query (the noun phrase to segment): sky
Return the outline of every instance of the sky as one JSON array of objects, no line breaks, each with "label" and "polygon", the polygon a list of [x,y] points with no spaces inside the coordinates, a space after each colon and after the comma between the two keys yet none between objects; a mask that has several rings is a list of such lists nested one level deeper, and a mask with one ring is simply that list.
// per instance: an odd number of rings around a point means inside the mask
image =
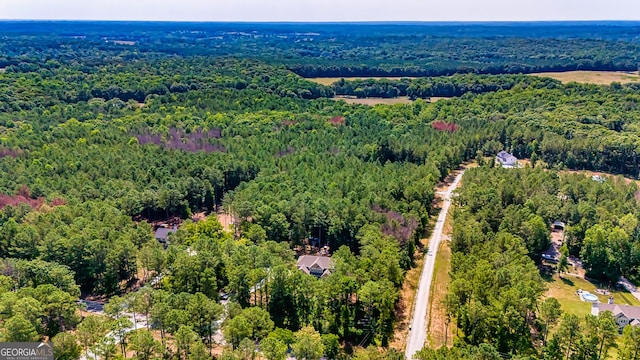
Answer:
[{"label": "sky", "polygon": [[76,20],[158,20],[181,21],[517,21],[540,20],[640,20],[640,0],[0,0],[0,19],[53,19]]}]

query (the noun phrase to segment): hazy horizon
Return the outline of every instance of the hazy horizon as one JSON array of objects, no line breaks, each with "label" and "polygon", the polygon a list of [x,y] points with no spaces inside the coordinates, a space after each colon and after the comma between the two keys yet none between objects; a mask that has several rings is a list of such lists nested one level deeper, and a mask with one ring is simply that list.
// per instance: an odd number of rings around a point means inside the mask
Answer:
[{"label": "hazy horizon", "polygon": [[431,3],[415,0],[397,0],[392,3],[381,0],[353,0],[349,1],[329,0],[322,2],[307,0],[272,0],[214,1],[205,4],[200,0],[137,0],[133,1],[111,0],[107,7],[103,1],[87,0],[60,0],[53,2],[49,0],[0,0],[0,20],[62,20],[111,21],[180,21],[211,22],[502,22],[571,21],[640,21],[640,3],[636,0],[611,0],[606,2],[593,0],[523,0],[516,2],[509,0],[451,0],[447,2]]}]

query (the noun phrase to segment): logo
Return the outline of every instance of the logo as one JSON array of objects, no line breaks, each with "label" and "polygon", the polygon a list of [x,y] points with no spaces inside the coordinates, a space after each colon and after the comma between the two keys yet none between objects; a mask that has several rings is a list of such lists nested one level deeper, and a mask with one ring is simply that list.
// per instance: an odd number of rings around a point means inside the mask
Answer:
[{"label": "logo", "polygon": [[17,342],[10,342],[4,343],[0,342],[0,360],[54,360],[53,351],[53,344],[50,342],[23,342],[25,343]]}]

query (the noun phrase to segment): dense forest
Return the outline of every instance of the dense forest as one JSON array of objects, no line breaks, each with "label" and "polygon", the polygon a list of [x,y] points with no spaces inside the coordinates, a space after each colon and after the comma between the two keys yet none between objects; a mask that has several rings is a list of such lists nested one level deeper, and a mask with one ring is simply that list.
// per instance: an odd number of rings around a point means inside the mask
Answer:
[{"label": "dense forest", "polygon": [[[420,352],[421,358],[492,359],[498,357],[558,358],[557,354],[591,354],[601,344],[589,336],[611,319],[583,320],[566,315],[561,322],[554,303],[543,298],[544,286],[537,266],[548,243],[549,223],[562,218],[567,224],[567,255],[581,256],[589,277],[614,284],[620,276],[638,281],[640,260],[636,186],[615,178],[600,183],[579,175],[557,175],[558,169],[597,170],[639,178],[640,89],[637,84],[580,85],[518,74],[523,72],[585,68],[637,70],[637,24],[524,24],[519,30],[502,24],[480,28],[469,25],[309,25],[243,24],[40,23],[0,22],[0,280],[0,341],[54,340],[58,359],[133,357],[137,359],[251,359],[259,352],[267,359],[282,359],[291,353],[299,359],[403,359],[401,351],[388,348],[396,329],[399,300],[406,272],[414,267],[431,227],[436,184],[464,161],[476,159],[483,166],[467,173],[457,202],[452,243],[454,268],[446,306],[459,331],[455,348]],[[310,252],[309,243],[328,248],[332,262],[330,274],[320,279],[296,269],[296,256]],[[414,79],[340,81],[328,87],[307,80],[299,75],[440,75]],[[506,171],[483,163],[503,149],[530,160],[535,168]],[[411,97],[412,104],[387,106],[349,105],[333,96]],[[158,225],[169,221],[181,225],[163,245],[152,235]],[[81,299],[107,300],[102,314],[83,312]],[[215,213],[233,214],[233,230],[224,229]],[[580,334],[580,347],[565,343],[564,331]],[[125,341],[115,344],[105,333],[121,334]],[[555,322],[560,328],[543,337],[542,332]],[[453,98],[433,103],[423,100],[437,96]],[[579,28],[582,36],[569,36]]]},{"label": "dense forest", "polygon": [[[515,23],[430,23],[292,24],[204,23],[70,22],[2,22],[0,26],[0,67],[16,68],[21,71],[31,71],[44,66],[51,60],[73,63],[81,57],[83,64],[99,63],[111,57],[110,63],[118,63],[146,56],[163,57],[208,56],[250,58],[285,66],[297,74],[308,77],[393,76],[439,76],[457,73],[512,74],[549,71],[586,70],[605,70],[636,71],[640,63],[638,43],[640,26],[635,22]],[[100,57],[89,49],[100,49]],[[23,56],[32,53],[35,57]]]}]

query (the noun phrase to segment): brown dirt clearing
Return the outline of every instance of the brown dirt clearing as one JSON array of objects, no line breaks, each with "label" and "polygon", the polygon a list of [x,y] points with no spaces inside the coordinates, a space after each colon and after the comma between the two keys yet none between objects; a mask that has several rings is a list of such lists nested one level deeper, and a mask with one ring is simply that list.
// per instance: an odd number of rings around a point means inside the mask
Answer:
[{"label": "brown dirt clearing", "polygon": [[217,217],[224,230],[229,232],[233,232],[234,221],[234,217],[231,214],[220,211],[217,213]]},{"label": "brown dirt clearing", "polygon": [[411,104],[414,102],[407,97],[387,98],[360,98],[341,96],[337,96],[333,99],[337,101],[342,100],[350,104],[356,104],[367,105],[372,106],[380,104],[386,105],[403,104]]},{"label": "brown dirt clearing", "polygon": [[561,81],[563,83],[573,82],[594,84],[601,85],[609,85],[613,82],[628,83],[640,81],[640,76],[637,71],[635,72],[624,72],[602,71],[569,71],[565,72],[553,72],[535,73],[529,74],[533,76],[548,77]]},{"label": "brown dirt clearing", "polygon": [[329,86],[343,79],[347,81],[362,80],[370,79],[377,80],[386,79],[391,80],[410,79],[414,79],[417,77],[343,77],[345,78],[337,77],[322,77],[318,78],[307,78],[305,79],[322,85]]}]

